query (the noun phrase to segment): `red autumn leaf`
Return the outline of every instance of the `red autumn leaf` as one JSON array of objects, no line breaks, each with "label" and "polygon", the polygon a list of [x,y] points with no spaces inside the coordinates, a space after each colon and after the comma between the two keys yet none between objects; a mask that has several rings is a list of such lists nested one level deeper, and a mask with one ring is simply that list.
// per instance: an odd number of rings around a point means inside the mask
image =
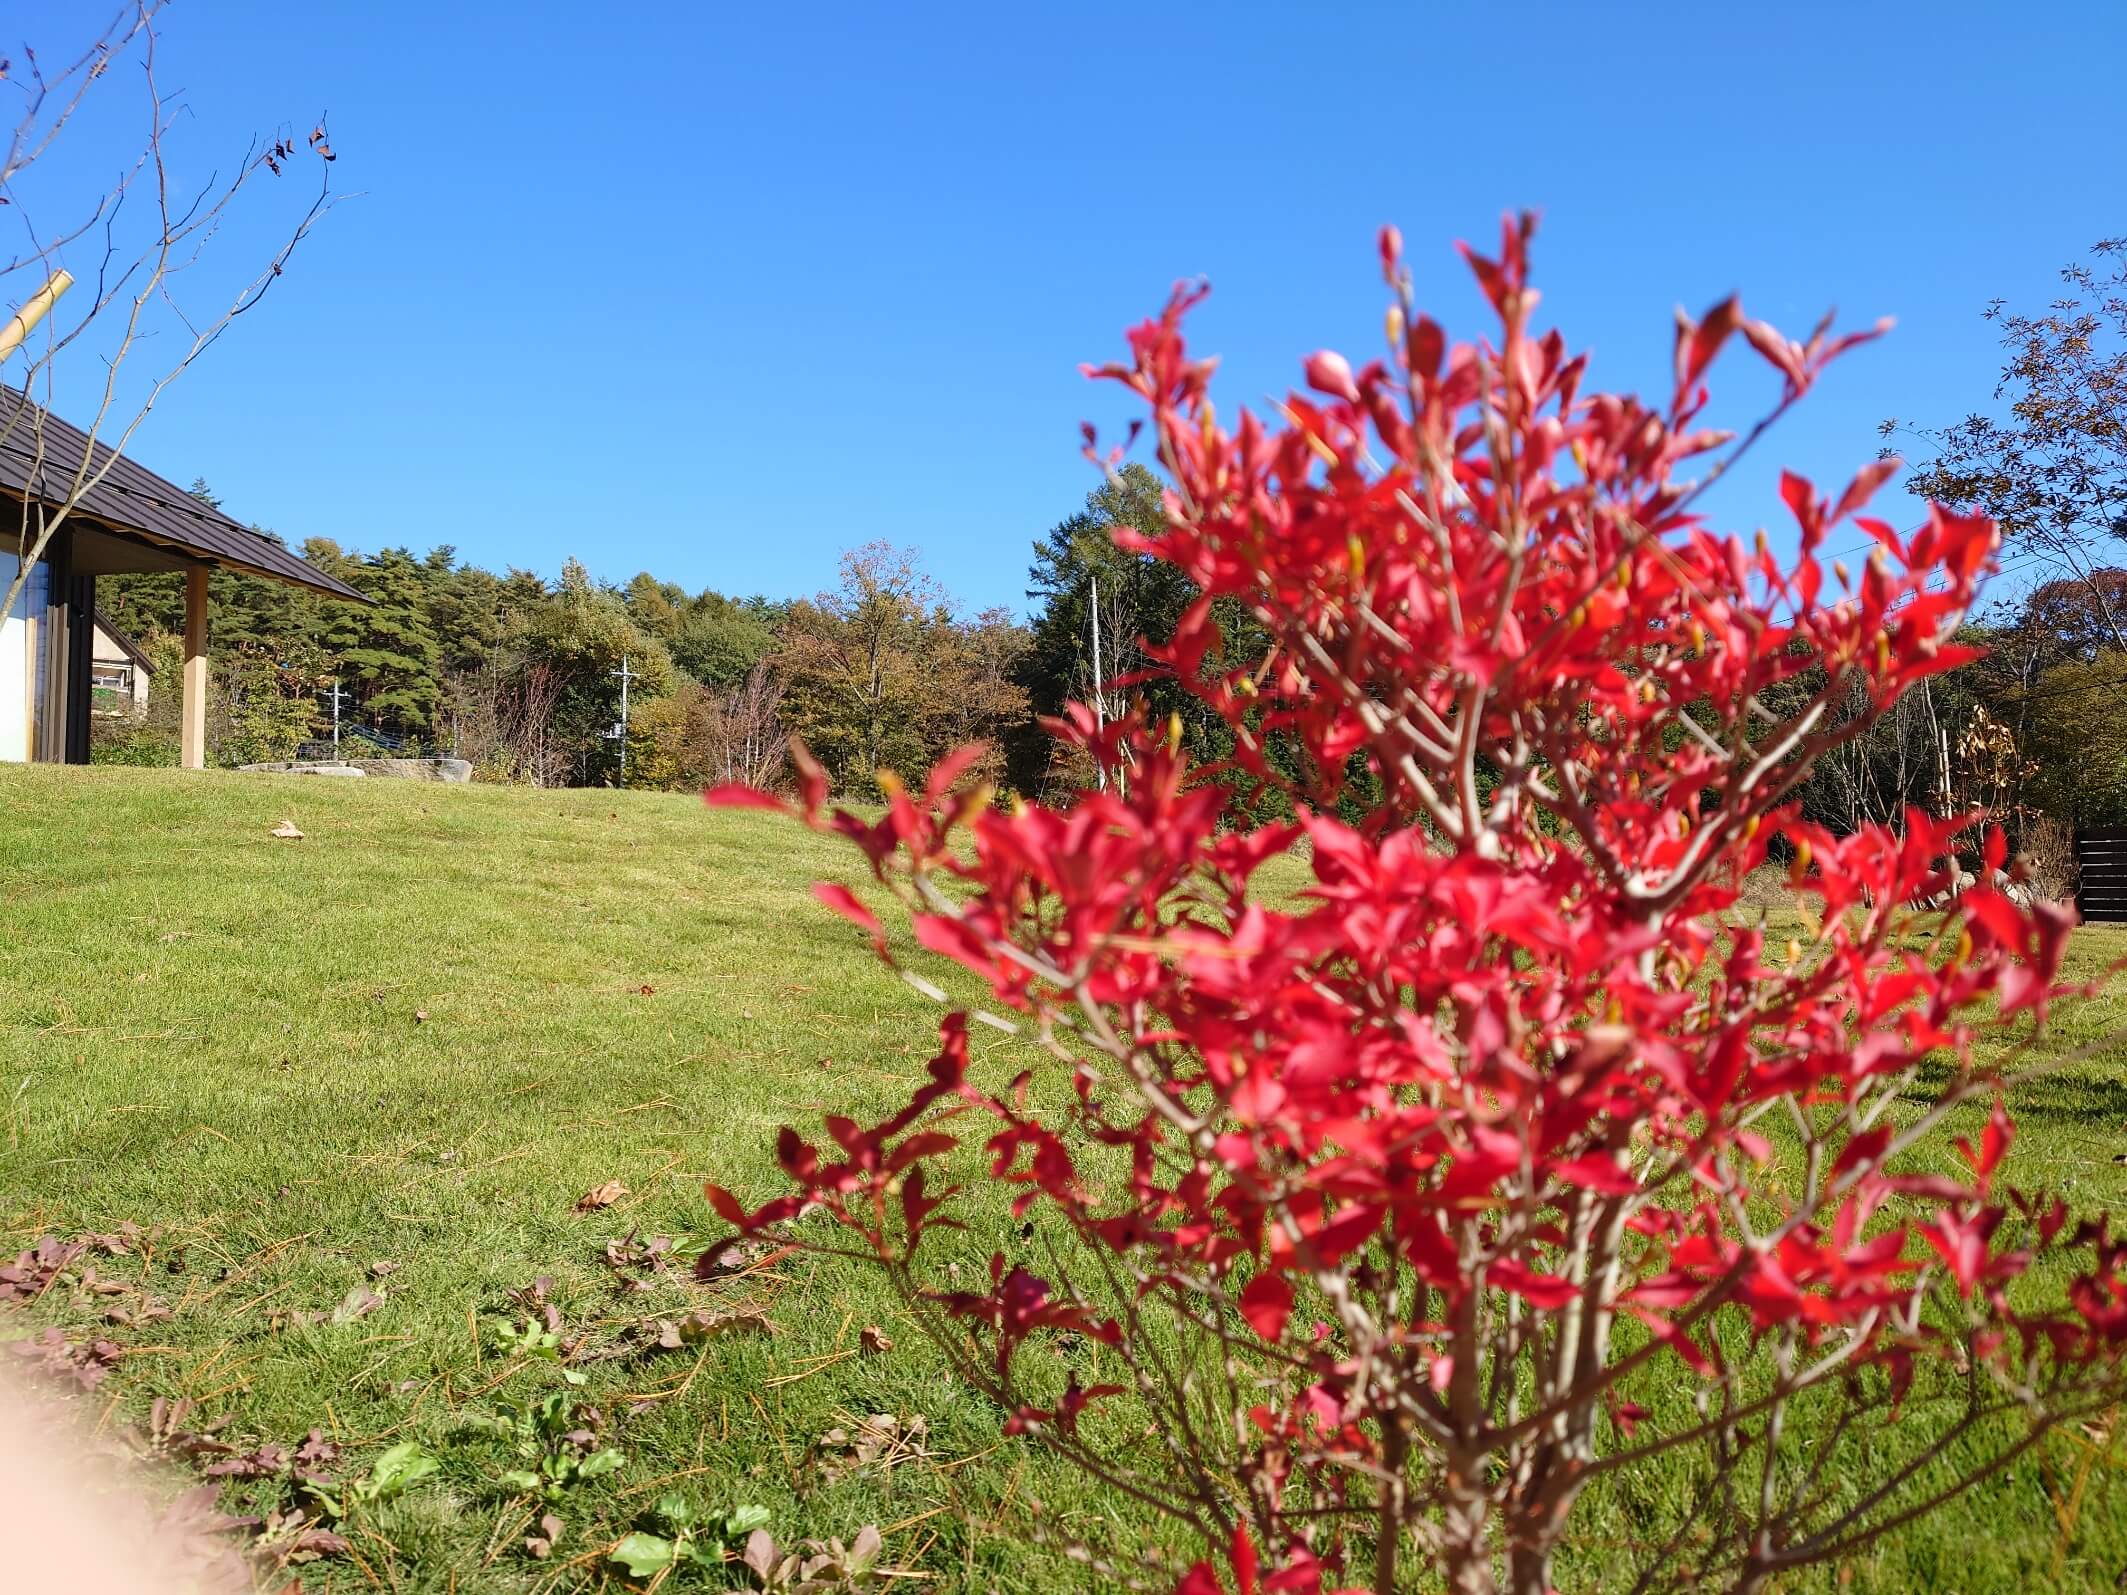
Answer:
[{"label": "red autumn leaf", "polygon": [[1325,350],[1309,356],[1305,363],[1305,374],[1308,384],[1318,391],[1341,399],[1357,400],[1358,392],[1350,365],[1341,354]]},{"label": "red autumn leaf", "polygon": [[1230,1552],[1230,1560],[1235,1580],[1236,1595],[1258,1595],[1259,1560],[1253,1540],[1244,1519],[1237,1519],[1233,1531]]},{"label": "red autumn leaf", "polygon": [[846,887],[837,883],[821,881],[812,886],[812,895],[825,906],[876,937],[883,931],[880,922]]},{"label": "red autumn leaf", "polygon": [[725,783],[704,789],[703,800],[711,807],[746,808],[788,812],[788,805],[771,795],[750,786],[736,783]]},{"label": "red autumn leaf", "polygon": [[1579,1295],[1579,1288],[1563,1277],[1535,1272],[1522,1263],[1511,1259],[1492,1263],[1487,1273],[1492,1281],[1540,1308],[1553,1309],[1563,1307]]},{"label": "red autumn leaf", "polygon": [[1238,1297],[1237,1305],[1242,1318],[1261,1339],[1274,1342],[1280,1338],[1294,1305],[1294,1294],[1291,1286],[1282,1276],[1263,1272],[1250,1280]]},{"label": "red autumn leaf", "polygon": [[1591,1154],[1584,1157],[1556,1164],[1550,1169],[1553,1176],[1565,1183],[1608,1194],[1625,1194],[1638,1190],[1638,1183],[1629,1168],[1621,1167],[1613,1157],[1603,1154]]}]

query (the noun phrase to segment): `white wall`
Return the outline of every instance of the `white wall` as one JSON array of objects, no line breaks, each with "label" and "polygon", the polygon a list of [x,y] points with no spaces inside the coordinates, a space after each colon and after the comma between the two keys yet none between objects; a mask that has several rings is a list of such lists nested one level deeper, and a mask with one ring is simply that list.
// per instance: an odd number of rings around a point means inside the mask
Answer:
[{"label": "white wall", "polygon": [[[48,602],[48,567],[41,563],[32,567],[29,580],[12,610],[0,622],[0,762],[27,762],[31,749],[31,698],[39,683],[31,654],[35,621],[43,620]],[[12,583],[20,566],[14,554],[0,554],[0,597]]]}]

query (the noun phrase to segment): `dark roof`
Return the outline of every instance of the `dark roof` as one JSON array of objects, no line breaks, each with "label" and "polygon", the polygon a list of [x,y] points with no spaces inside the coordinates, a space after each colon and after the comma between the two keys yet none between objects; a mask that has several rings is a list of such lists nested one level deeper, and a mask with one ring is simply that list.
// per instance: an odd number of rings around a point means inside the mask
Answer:
[{"label": "dark roof", "polygon": [[[367,596],[306,562],[278,541],[246,527],[149,470],[97,441],[92,472],[110,461],[109,470],[79,497],[75,510],[125,535],[221,568],[240,571],[337,598],[368,602]],[[78,429],[13,389],[0,388],[0,489],[63,504],[73,491],[90,440]]]}]

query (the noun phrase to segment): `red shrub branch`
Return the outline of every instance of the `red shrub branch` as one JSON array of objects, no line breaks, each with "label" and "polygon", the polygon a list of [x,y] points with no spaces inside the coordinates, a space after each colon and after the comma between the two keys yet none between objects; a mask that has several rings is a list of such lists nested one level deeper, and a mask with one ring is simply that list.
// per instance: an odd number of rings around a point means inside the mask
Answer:
[{"label": "red shrub branch", "polygon": [[[803,819],[849,837],[911,911],[920,944],[973,970],[1076,1074],[1067,1104],[976,1083],[959,1014],[922,1092],[880,1125],[830,1117],[821,1144],[786,1129],[778,1152],[792,1191],[753,1211],[713,1189],[725,1217],[753,1226],[821,1207],[895,1277],[965,1376],[1098,1476],[1192,1525],[1245,1590],[1315,1590],[1325,1577],[1394,1585],[1398,1554],[1424,1556],[1456,1591],[1549,1589],[1577,1499],[1593,1479],[1679,1446],[1707,1453],[1715,1483],[1640,1560],[1643,1583],[1754,1589],[1788,1568],[1846,1553],[1963,1487],[1918,1465],[1844,1493],[1782,1437],[1803,1414],[1832,1449],[1859,1415],[1894,1410],[1928,1365],[1958,1370],[1959,1427],[2005,1423],[1999,1454],[2115,1393],[2127,1315],[2122,1245],[1999,1178],[2013,1138],[2005,1074],[1977,1044],[2044,1022],[2073,917],[1981,886],[1924,915],[1961,847],[2002,863],[2002,841],[1962,814],[1833,836],[1783,806],[1814,760],[1971,652],[1953,640],[1997,545],[1992,523],[1935,509],[1909,538],[1859,513],[1891,468],[1874,464],[1832,499],[1787,475],[1798,557],[1714,532],[1695,507],[1704,488],[1862,334],[1792,342],[1727,302],[1677,330],[1674,391],[1661,404],[1583,389],[1586,360],[1530,325],[1526,221],[1508,223],[1497,260],[1464,252],[1499,321],[1495,342],[1455,344],[1413,305],[1394,230],[1383,233],[1389,353],[1360,367],[1322,351],[1278,416],[1222,426],[1182,329],[1195,289],[1129,334],[1129,358],[1096,372],[1141,396],[1171,485],[1165,531],[1119,537],[1185,572],[1204,595],[1157,654],[1236,734],[1230,766],[1194,767],[1175,729],[1074,711],[1057,730],[1129,777],[1056,808],[994,809],[951,760],[873,821],[825,807],[825,781],[801,754]],[[921,1269],[955,1117],[986,1117],[991,1177],[1069,1234],[1043,1271],[997,1257],[985,1289],[936,1290]],[[1711,363],[1738,336],[1781,374],[1783,397],[1741,440],[1703,424]],[[1740,880],[1778,844],[1812,913],[1782,948],[1736,913]],[[1296,824],[1230,829],[1235,790],[1268,783],[1288,792]],[[1297,901],[1250,891],[1258,867],[1305,840],[1313,879]],[[1825,541],[1845,522],[1874,546],[1855,580],[1822,568]],[[1152,1409],[1156,1436],[1091,1419],[1125,1389]],[[1238,662],[1214,613],[1241,604],[1263,643]],[[1944,1119],[1973,1097],[1994,1105],[1978,1137],[1945,1144]],[[1650,1412],[1647,1381],[1683,1378],[1697,1399]],[[888,944],[854,896],[828,885],[821,900]],[[1219,1587],[1208,1562],[1183,1587]]]}]

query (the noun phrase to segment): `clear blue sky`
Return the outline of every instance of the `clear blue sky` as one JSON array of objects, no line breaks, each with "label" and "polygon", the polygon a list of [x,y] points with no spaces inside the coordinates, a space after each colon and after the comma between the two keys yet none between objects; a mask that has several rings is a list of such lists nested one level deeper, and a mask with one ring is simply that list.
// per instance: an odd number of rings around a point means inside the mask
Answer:
[{"label": "clear blue sky", "polygon": [[[169,394],[133,452],[181,483],[204,474],[241,518],[354,546],[454,544],[468,559],[553,573],[573,553],[604,579],[648,569],[692,587],[790,596],[829,583],[839,549],[875,537],[911,545],[964,602],[1021,605],[1028,544],[1092,486],[1075,427],[1126,412],[1078,375],[1183,276],[1208,275],[1216,292],[1194,323],[1202,348],[1222,353],[1226,407],[1286,389],[1312,347],[1375,351],[1381,301],[1371,239],[1384,219],[1401,225],[1426,298],[1461,332],[1479,327],[1451,242],[1492,239],[1503,208],[1536,206],[1545,305],[1610,386],[1660,386],[1675,302],[1700,309],[1726,292],[1796,333],[1833,303],[1854,323],[1895,313],[1895,337],[1856,356],[1715,504],[1732,524],[1778,523],[1768,473],[1783,460],[1831,481],[1872,456],[1886,414],[1947,421],[1985,402],[1996,362],[1979,309],[1993,295],[2042,304],[2060,265],[2127,225],[2127,8],[2120,5],[1449,6],[791,6],[183,0],[167,16],[163,76],[190,91],[177,156],[197,174],[259,130],[330,115],[345,203],[262,307]],[[29,0],[0,26],[56,55],[102,7],[91,0]],[[93,120],[44,178],[88,190],[122,130]],[[223,261],[249,264],[269,243],[264,210],[217,242]]]}]

